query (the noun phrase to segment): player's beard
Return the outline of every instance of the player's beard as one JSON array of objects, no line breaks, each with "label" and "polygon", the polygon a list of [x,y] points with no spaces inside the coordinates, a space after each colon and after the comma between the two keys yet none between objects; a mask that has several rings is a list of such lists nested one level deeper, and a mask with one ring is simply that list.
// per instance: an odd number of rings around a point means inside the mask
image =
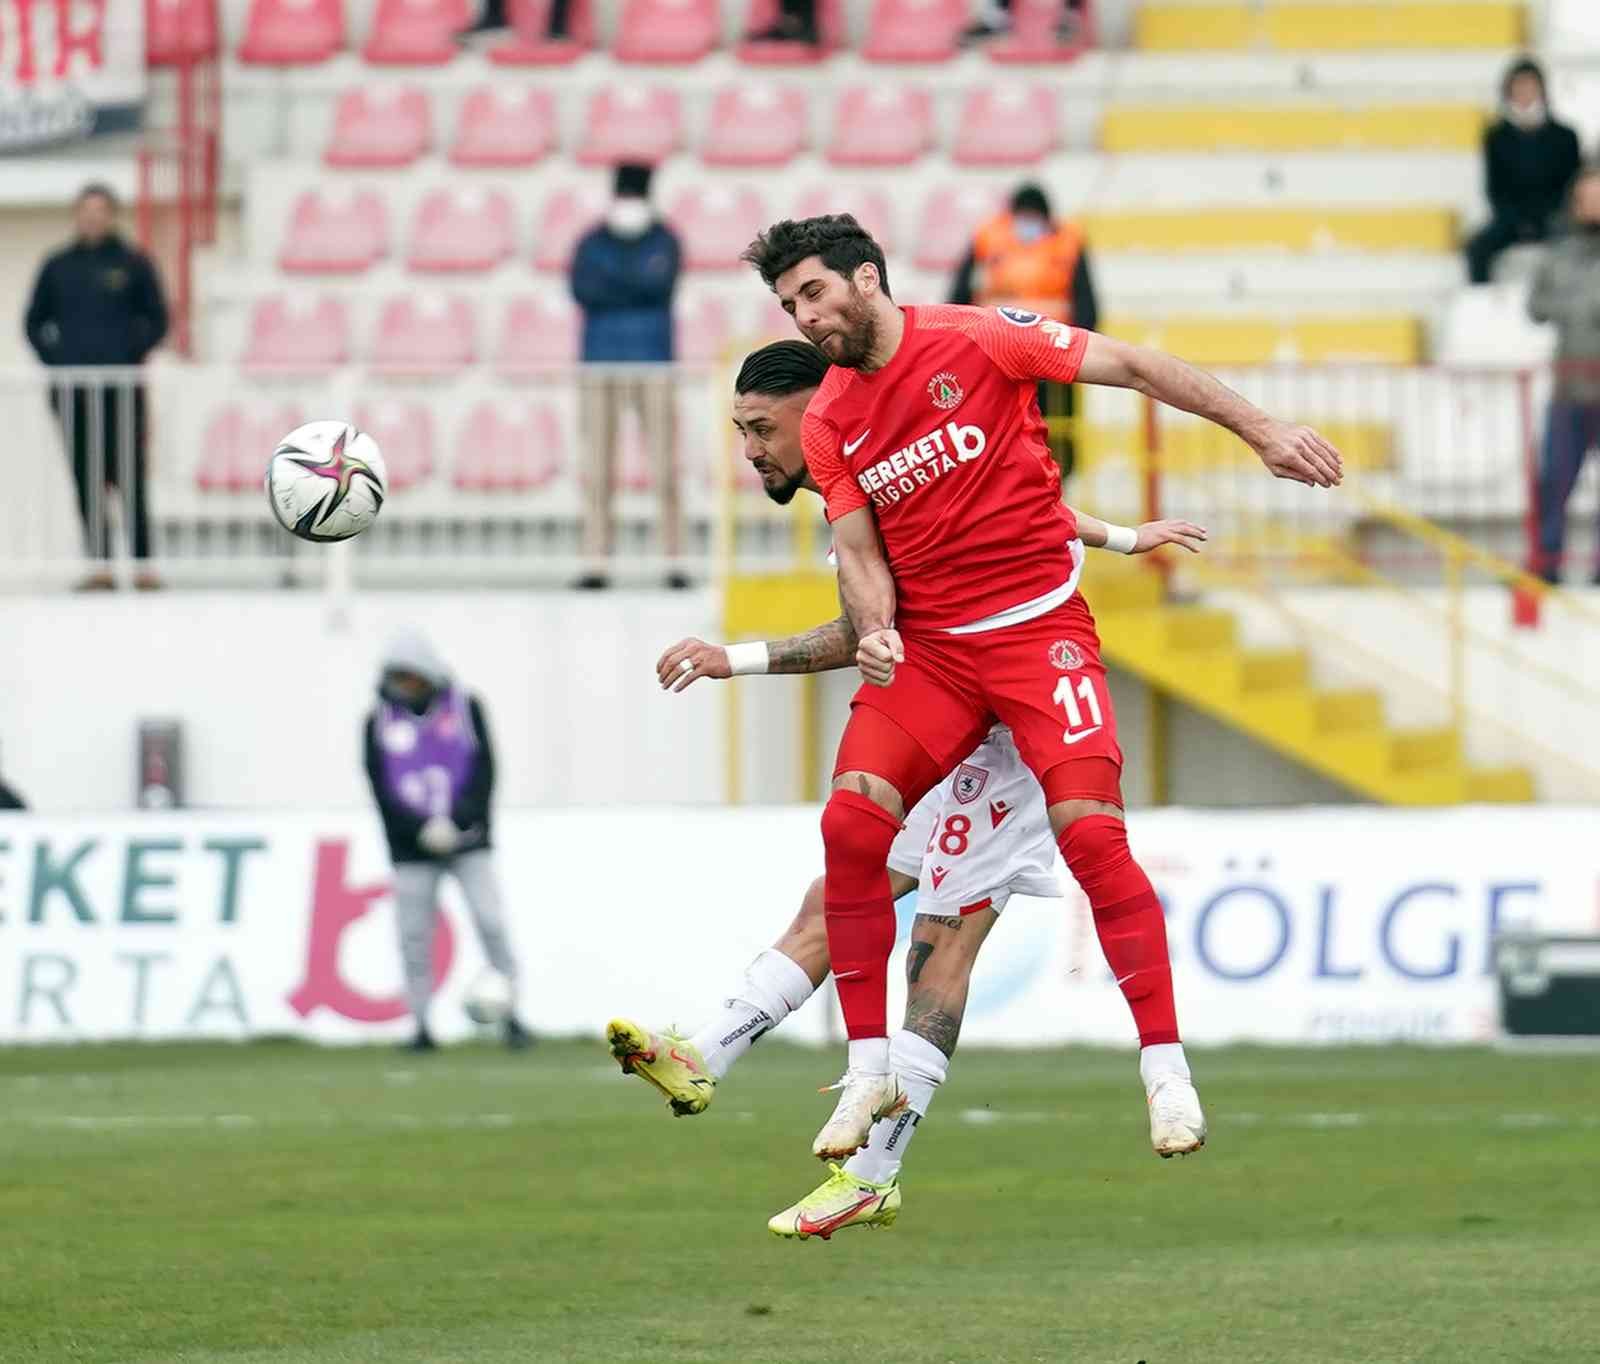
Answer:
[{"label": "player's beard", "polygon": [[787,476],[781,484],[775,485],[768,483],[764,477],[762,481],[763,490],[770,500],[779,505],[788,505],[803,486],[806,474],[803,469],[798,473]]},{"label": "player's beard", "polygon": [[851,281],[850,286],[850,298],[845,308],[843,324],[832,333],[839,341],[836,355],[823,348],[831,363],[847,368],[858,369],[862,367],[875,349],[877,338],[876,318],[870,305]]}]

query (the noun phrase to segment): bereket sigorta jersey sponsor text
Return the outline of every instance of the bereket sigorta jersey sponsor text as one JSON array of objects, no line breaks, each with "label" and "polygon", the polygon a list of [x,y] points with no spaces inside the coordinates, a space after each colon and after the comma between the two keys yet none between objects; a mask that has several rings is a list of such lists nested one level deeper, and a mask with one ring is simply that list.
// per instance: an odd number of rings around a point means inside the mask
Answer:
[{"label": "bereket sigorta jersey sponsor text", "polygon": [[1089,334],[1019,309],[940,305],[905,307],[903,340],[889,363],[871,374],[835,366],[829,371],[805,412],[801,435],[807,466],[826,499],[829,522],[865,506],[874,510],[896,584],[896,624],[903,629],[991,628],[1041,614],[1072,594],[1081,557],[1074,514],[1063,502],[1037,399],[1037,381],[1073,382],[1082,362]]}]

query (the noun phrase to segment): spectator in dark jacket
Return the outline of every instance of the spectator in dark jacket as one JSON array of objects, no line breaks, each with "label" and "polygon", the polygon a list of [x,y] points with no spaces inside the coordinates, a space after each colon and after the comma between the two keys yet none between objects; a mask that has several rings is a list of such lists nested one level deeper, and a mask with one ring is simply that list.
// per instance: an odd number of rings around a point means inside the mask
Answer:
[{"label": "spectator in dark jacket", "polygon": [[[612,512],[617,440],[625,408],[634,411],[645,447],[650,449],[656,487],[661,500],[661,548],[669,562],[681,555],[681,511],[676,467],[676,418],[670,365],[674,358],[673,297],[681,265],[680,243],[671,229],[657,217],[649,199],[650,167],[625,164],[617,168],[614,199],[605,219],[579,239],[569,273],[572,293],[584,313],[582,359],[587,368],[580,385],[581,419],[587,464],[583,549],[589,564],[578,586],[605,587],[605,566],[612,544]],[[669,586],[685,586],[687,581],[675,567],[668,575]]]},{"label": "spectator in dark jacket", "polygon": [[[107,186],[92,183],[80,192],[74,210],[75,240],[46,259],[35,282],[25,319],[27,337],[43,364],[54,367],[139,366],[166,335],[168,319],[155,269],[147,257],[124,241],[117,231],[117,199]],[[150,556],[145,489],[145,395],[140,382],[100,381],[76,375],[52,386],[51,400],[72,458],[80,509],[92,556],[105,560],[110,554],[106,490],[117,489],[125,499],[125,526],[134,558]],[[109,588],[111,576],[99,571],[84,585]],[[154,577],[141,573],[139,586],[156,586]]]},{"label": "spectator in dark jacket", "polygon": [[[494,755],[481,702],[455,684],[425,638],[409,632],[396,638],[385,651],[378,690],[380,704],[366,717],[365,766],[384,826],[394,871],[394,894],[407,997],[418,1028],[409,1049],[426,1052],[434,1047],[426,1016],[432,992],[433,943],[439,882],[447,870],[458,883],[475,922],[487,960],[513,1000],[517,972],[505,926],[499,882],[490,855]],[[512,1010],[504,1024],[507,1044],[519,1048],[530,1039]]]},{"label": "spectator in dark jacket", "polygon": [[1503,80],[1501,118],[1484,133],[1484,154],[1486,187],[1492,215],[1490,222],[1469,239],[1466,249],[1470,280],[1475,284],[1488,283],[1495,256],[1514,244],[1547,240],[1580,165],[1579,141],[1573,129],[1554,120],[1549,114],[1543,70],[1533,59],[1521,58],[1511,66]]}]

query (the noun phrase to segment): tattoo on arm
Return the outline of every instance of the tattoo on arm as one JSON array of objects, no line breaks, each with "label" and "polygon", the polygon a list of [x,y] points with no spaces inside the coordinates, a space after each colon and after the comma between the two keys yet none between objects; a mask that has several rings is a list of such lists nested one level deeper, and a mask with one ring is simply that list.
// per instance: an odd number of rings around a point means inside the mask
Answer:
[{"label": "tattoo on arm", "polygon": [[847,617],[843,616],[802,634],[768,642],[769,674],[809,674],[847,667],[854,661],[857,639]]},{"label": "tattoo on arm", "polygon": [[928,958],[934,952],[934,944],[924,941],[913,941],[909,945],[907,959],[907,984],[916,984],[920,978],[921,972]]},{"label": "tattoo on arm", "polygon": [[948,1057],[953,1055],[961,1028],[961,1016],[943,1010],[933,1001],[913,997],[908,1001],[904,1023],[905,1029],[931,1043]]}]

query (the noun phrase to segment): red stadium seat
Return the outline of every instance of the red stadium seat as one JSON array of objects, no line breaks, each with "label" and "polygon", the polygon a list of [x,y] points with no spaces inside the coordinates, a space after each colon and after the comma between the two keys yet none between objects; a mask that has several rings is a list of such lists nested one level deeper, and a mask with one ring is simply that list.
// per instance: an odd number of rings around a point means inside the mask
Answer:
[{"label": "red stadium seat", "polygon": [[721,361],[733,337],[733,320],[727,300],[718,295],[706,293],[687,295],[680,293],[674,307],[675,339],[674,351],[677,361],[688,364],[713,364]]},{"label": "red stadium seat", "polygon": [[494,360],[496,371],[506,377],[517,377],[561,367],[569,367],[577,361],[579,353],[579,321],[577,310],[565,300],[558,305],[541,298],[524,297],[511,300],[505,310]]},{"label": "red stadium seat", "polygon": [[569,32],[565,39],[553,39],[548,36],[550,0],[509,0],[508,11],[514,33],[513,39],[489,49],[488,56],[492,63],[511,66],[541,66],[562,65],[575,61],[593,46],[593,18],[589,0],[572,0],[569,10]]},{"label": "red stadium seat", "polygon": [[345,44],[345,25],[342,0],[251,0],[244,37],[237,53],[239,61],[246,64],[285,66],[315,64],[331,59]]},{"label": "red stadium seat", "polygon": [[187,59],[214,56],[219,50],[215,0],[145,0],[145,25],[146,59],[150,66],[171,66]]},{"label": "red stadium seat", "polygon": [[391,491],[401,491],[426,481],[433,474],[435,445],[432,417],[428,406],[422,402],[385,399],[373,402],[364,401],[357,404],[353,418],[355,425],[372,436],[383,453]]},{"label": "red stadium seat", "polygon": [[697,62],[709,54],[717,47],[721,34],[721,20],[717,0],[626,0],[619,22],[612,53],[615,59],[625,62],[676,64]]},{"label": "red stadium seat", "polygon": [[469,413],[456,443],[453,477],[454,487],[467,492],[533,491],[545,487],[557,478],[566,463],[566,443],[559,416],[550,404],[539,402],[504,404],[484,400]]},{"label": "red stadium seat", "polygon": [[808,107],[805,93],[798,88],[778,89],[766,84],[730,87],[717,92],[710,115],[710,130],[701,151],[701,158],[707,165],[741,167],[775,167],[784,165],[804,151],[808,142]]},{"label": "red stadium seat", "polygon": [[993,186],[963,186],[951,184],[933,189],[924,201],[920,220],[920,238],[915,244],[914,264],[920,269],[941,271],[953,269],[970,250],[977,227],[987,218],[1001,210],[1005,202],[1004,192]]},{"label": "red stadium seat", "polygon": [[466,272],[492,269],[514,253],[514,212],[508,196],[502,191],[473,187],[432,191],[419,204],[413,222],[408,267],[418,272]]},{"label": "red stadium seat", "polygon": [[995,62],[1036,64],[1072,60],[1093,44],[1093,10],[1087,8],[1082,13],[1082,22],[1075,32],[1064,38],[1059,31],[1064,11],[1062,0],[1011,0],[1012,30],[1007,36],[984,44],[986,55]]},{"label": "red stadium seat", "polygon": [[553,95],[547,90],[531,87],[515,90],[482,87],[469,92],[461,106],[454,140],[449,153],[450,161],[458,166],[516,168],[533,165],[550,153],[556,143],[556,113]]},{"label": "red stadium seat", "polygon": [[[815,8],[820,42],[816,44],[785,41],[741,42],[735,50],[739,61],[754,64],[804,64],[817,62],[847,45],[847,35],[839,0],[817,0]],[[744,29],[745,34],[768,32],[777,22],[780,14],[778,0],[752,0]]]},{"label": "red stadium seat", "polygon": [[648,89],[629,84],[621,84],[601,90],[589,104],[584,138],[577,158],[581,164],[610,165],[625,162],[655,164],[680,148],[682,139],[680,102],[676,93],[668,89]]},{"label": "red stadium seat", "polygon": [[868,61],[889,62],[942,62],[955,56],[959,34],[969,21],[970,5],[967,0],[875,0],[862,53]]},{"label": "red stadium seat", "polygon": [[200,454],[195,467],[195,485],[200,491],[211,493],[251,493],[259,496],[267,457],[284,435],[305,422],[304,414],[296,405],[280,402],[269,405],[231,400],[214,410],[203,429]]},{"label": "red stadium seat", "polygon": [[694,271],[741,268],[740,255],[767,224],[765,205],[759,192],[750,187],[734,188],[712,184],[685,189],[674,198],[667,216],[682,242],[685,267]]},{"label": "red stadium seat", "polygon": [[897,238],[894,228],[893,203],[887,191],[874,187],[862,187],[834,182],[815,185],[801,194],[795,205],[794,216],[804,218],[849,212],[865,227],[887,254],[894,254]]},{"label": "red stadium seat", "polygon": [[827,153],[828,160],[836,165],[876,167],[906,165],[920,158],[930,145],[932,136],[932,102],[926,90],[894,86],[878,85],[846,90],[837,106],[831,141]]},{"label": "red stadium seat", "polygon": [[316,299],[276,295],[258,300],[252,311],[244,361],[247,368],[299,373],[318,373],[345,363],[350,356],[349,323],[345,307],[339,300],[327,297]]},{"label": "red stadium seat", "polygon": [[384,202],[375,192],[342,193],[336,190],[302,192],[294,204],[279,261],[280,268],[288,272],[311,273],[361,272],[388,252],[388,225]]},{"label": "red stadium seat", "polygon": [[1042,159],[1055,148],[1059,135],[1059,121],[1054,94],[1044,86],[1025,88],[1009,85],[980,87],[968,98],[960,116],[959,129],[951,155],[953,162],[963,165],[1030,165]]},{"label": "red stadium seat", "polygon": [[553,191],[542,207],[536,231],[534,266],[541,270],[564,272],[569,267],[577,240],[604,216],[606,198],[596,187],[560,187]]},{"label": "red stadium seat", "polygon": [[343,168],[372,168],[408,165],[425,153],[431,142],[431,116],[427,97],[421,90],[377,87],[347,91],[340,97],[335,113],[334,128],[323,158],[328,165]]},{"label": "red stadium seat", "polygon": [[476,327],[472,310],[466,299],[410,294],[388,300],[383,306],[378,321],[372,356],[372,368],[395,375],[440,376],[454,373],[472,363],[476,354]]},{"label": "red stadium seat", "polygon": [[472,22],[473,15],[468,0],[378,0],[369,38],[362,50],[362,56],[369,63],[381,65],[442,65],[452,60],[459,50],[453,36]]}]

